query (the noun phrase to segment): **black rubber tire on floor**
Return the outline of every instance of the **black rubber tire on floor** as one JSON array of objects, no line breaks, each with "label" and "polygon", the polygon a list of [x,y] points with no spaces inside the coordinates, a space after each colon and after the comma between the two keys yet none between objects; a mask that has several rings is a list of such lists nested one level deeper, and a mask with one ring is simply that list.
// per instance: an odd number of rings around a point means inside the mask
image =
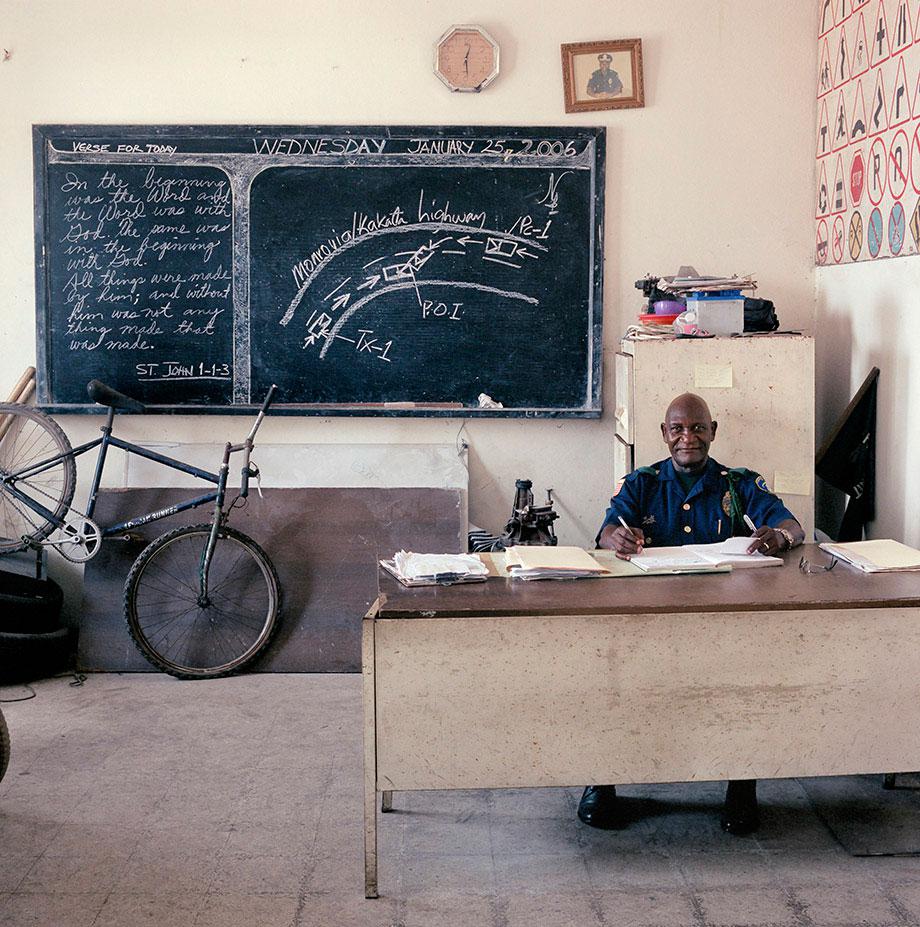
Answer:
[{"label": "black rubber tire on floor", "polygon": [[10,740],[8,728],[1,709],[0,712],[0,780],[2,780],[8,767],[10,752]]},{"label": "black rubber tire on floor", "polygon": [[30,634],[0,632],[0,684],[27,682],[51,676],[66,668],[73,650],[73,630],[66,627],[59,627],[49,632]]},{"label": "black rubber tire on floor", "polygon": [[26,575],[0,570],[0,632],[13,633],[45,633],[58,628],[63,599],[63,594],[59,585],[51,579],[39,580]]}]

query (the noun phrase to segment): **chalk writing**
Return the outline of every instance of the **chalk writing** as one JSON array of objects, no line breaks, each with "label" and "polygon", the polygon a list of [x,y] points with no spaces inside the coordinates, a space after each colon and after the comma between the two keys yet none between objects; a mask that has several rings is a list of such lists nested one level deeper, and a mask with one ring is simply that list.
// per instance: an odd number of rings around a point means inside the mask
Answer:
[{"label": "chalk writing", "polygon": [[[84,383],[97,375],[152,406],[177,411],[186,405],[213,410],[257,401],[271,382],[279,383],[286,411],[340,404],[477,407],[484,389],[502,405],[502,414],[593,414],[599,409],[601,231],[603,227],[603,132],[576,128],[171,126],[54,127],[36,127],[44,145],[36,169],[40,253],[39,338],[45,374],[38,401],[85,406]],[[551,368],[521,365],[522,345],[551,349]]]},{"label": "chalk writing", "polygon": [[[86,364],[87,379],[110,364],[90,359],[98,355],[126,358],[138,382],[159,382],[176,379],[229,380],[232,303],[231,259],[232,209],[230,181],[221,171],[123,165],[66,167],[52,191],[50,206],[58,233],[57,244],[64,258],[51,276],[52,299],[67,308],[63,326],[66,349],[76,365]],[[133,359],[181,348],[189,362],[148,362]],[[104,146],[111,151],[154,151],[152,144]]]}]

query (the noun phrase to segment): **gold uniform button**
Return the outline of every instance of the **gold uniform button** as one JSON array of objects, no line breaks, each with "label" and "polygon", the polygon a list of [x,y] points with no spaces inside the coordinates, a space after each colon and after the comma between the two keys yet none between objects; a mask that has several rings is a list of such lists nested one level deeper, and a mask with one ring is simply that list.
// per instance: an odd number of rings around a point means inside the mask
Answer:
[{"label": "gold uniform button", "polygon": [[684,503],[682,507],[684,511],[689,511],[691,507],[689,503]]},{"label": "gold uniform button", "polygon": [[691,527],[687,525],[686,524],[683,528],[683,529],[685,533],[691,533]]}]

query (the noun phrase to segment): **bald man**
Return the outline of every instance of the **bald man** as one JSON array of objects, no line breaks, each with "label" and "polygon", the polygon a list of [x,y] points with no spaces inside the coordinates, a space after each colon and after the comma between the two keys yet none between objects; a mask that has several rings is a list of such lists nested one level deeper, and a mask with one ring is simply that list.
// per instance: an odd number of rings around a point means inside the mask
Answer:
[{"label": "bald man", "polygon": [[[671,457],[630,473],[617,488],[597,538],[598,546],[614,550],[619,558],[628,559],[646,547],[712,543],[734,536],[751,536],[749,550],[771,555],[799,546],[804,540],[804,530],[778,497],[770,492],[762,476],[745,468],[728,468],[708,456],[718,428],[704,399],[687,392],[675,398],[668,407],[660,429]],[[721,821],[722,829],[732,834],[747,834],[756,830],[759,820],[756,798],[756,780],[729,781]],[[623,826],[617,810],[615,786],[586,787],[578,809],[579,819],[593,827],[610,828]],[[746,514],[756,527],[752,533],[743,518]]]}]

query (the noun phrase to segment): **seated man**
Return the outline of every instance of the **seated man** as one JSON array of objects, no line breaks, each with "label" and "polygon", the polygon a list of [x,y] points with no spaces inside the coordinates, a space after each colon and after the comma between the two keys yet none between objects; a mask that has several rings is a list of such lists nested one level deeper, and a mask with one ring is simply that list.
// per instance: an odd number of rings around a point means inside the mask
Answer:
[{"label": "seated man", "polygon": [[[718,430],[704,399],[687,392],[671,401],[660,429],[671,458],[629,473],[616,490],[597,538],[598,546],[614,550],[618,556],[626,560],[648,546],[677,546],[690,543],[714,543],[732,536],[751,536],[750,552],[758,550],[769,556],[799,545],[804,541],[804,531],[779,498],[770,492],[762,476],[744,468],[730,469],[709,458],[709,448]],[[723,830],[736,834],[747,834],[757,829],[756,780],[735,780],[728,783],[721,823]],[[623,826],[617,811],[615,786],[605,785],[586,788],[578,808],[578,816],[585,824],[606,829]],[[746,515],[756,527],[752,534],[744,519]]]}]

